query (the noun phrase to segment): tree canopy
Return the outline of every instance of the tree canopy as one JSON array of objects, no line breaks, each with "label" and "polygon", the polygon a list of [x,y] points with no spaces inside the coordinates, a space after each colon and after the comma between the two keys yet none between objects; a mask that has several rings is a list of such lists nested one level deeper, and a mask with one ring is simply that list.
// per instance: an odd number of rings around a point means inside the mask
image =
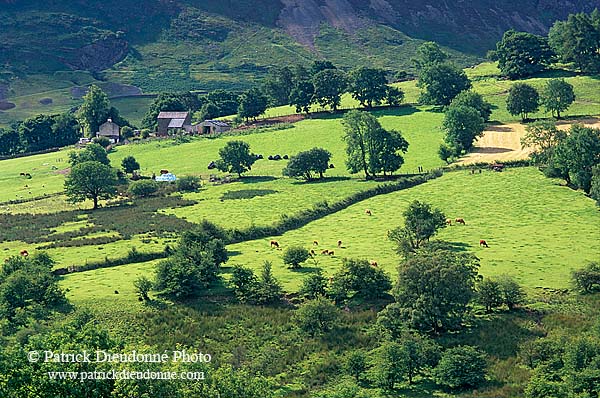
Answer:
[{"label": "tree canopy", "polygon": [[89,199],[93,200],[93,209],[97,209],[99,199],[108,199],[116,195],[117,176],[114,170],[109,166],[96,161],[84,161],[73,166],[70,173],[65,180],[65,192],[71,202],[80,202]]},{"label": "tree canopy", "polygon": [[462,91],[467,90],[471,87],[471,83],[465,72],[453,64],[445,63],[435,63],[426,66],[420,70],[419,74],[418,87],[423,88],[425,91],[421,93],[420,101],[427,104],[442,105],[449,105],[454,98]]},{"label": "tree canopy", "polygon": [[256,155],[250,152],[249,144],[242,141],[229,141],[225,146],[219,150],[220,159],[216,163],[218,169],[225,172],[236,172],[240,178],[242,173],[249,171],[256,160]]},{"label": "tree canopy", "polygon": [[574,87],[563,79],[549,79],[546,83],[541,95],[541,104],[543,104],[547,111],[551,112],[553,117],[561,118],[561,112],[565,111],[575,100]]},{"label": "tree canopy", "polygon": [[547,38],[525,32],[518,32],[513,30],[509,30],[505,32],[501,41],[497,43],[496,56],[498,59],[498,66],[502,74],[512,79],[526,77],[543,70],[549,65],[553,53],[549,47]]},{"label": "tree canopy", "polygon": [[340,106],[342,94],[346,91],[348,84],[347,78],[344,72],[336,69],[324,69],[317,73],[313,76],[314,96],[315,100],[323,107],[328,107],[334,111]]},{"label": "tree canopy", "polygon": [[386,130],[382,128],[377,119],[372,115],[366,112],[354,110],[345,114],[342,122],[345,133],[346,151],[348,155],[347,164],[348,169],[352,174],[363,170],[368,180],[381,172],[385,174],[392,173],[400,168],[405,160],[398,152],[406,152],[408,148],[408,143],[399,132]]},{"label": "tree canopy", "polygon": [[525,121],[530,113],[536,112],[539,108],[539,94],[533,86],[525,83],[514,83],[509,90],[507,101],[507,109],[510,114],[515,116],[520,115],[522,120]]}]

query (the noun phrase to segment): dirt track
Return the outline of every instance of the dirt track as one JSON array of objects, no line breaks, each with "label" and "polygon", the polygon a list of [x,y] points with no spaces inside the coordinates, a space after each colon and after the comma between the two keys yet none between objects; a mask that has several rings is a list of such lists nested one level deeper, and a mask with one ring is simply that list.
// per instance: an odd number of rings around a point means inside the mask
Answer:
[{"label": "dirt track", "polygon": [[[518,160],[527,158],[530,152],[530,148],[522,148],[520,143],[521,139],[525,134],[525,125],[518,123],[507,124],[490,126],[484,131],[484,135],[477,140],[472,151],[457,162],[459,164],[470,164],[480,162],[492,163],[498,161]],[[600,128],[600,118],[586,118],[588,119],[571,120],[558,122],[557,124],[560,129],[568,129],[573,123],[581,123],[589,127]]]}]

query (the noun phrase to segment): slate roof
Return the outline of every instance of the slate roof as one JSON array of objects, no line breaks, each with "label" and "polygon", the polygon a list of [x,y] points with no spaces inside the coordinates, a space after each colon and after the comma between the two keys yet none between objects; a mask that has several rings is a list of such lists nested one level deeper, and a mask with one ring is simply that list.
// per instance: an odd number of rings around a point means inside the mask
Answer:
[{"label": "slate roof", "polygon": [[168,112],[164,111],[159,113],[158,118],[159,119],[184,119],[188,117],[188,112]]}]

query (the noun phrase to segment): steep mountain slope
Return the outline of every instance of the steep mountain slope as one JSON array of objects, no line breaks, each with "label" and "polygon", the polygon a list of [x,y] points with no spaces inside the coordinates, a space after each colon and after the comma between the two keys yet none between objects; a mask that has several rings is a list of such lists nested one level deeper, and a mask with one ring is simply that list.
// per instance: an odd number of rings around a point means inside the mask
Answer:
[{"label": "steep mountain slope", "polygon": [[425,0],[146,0],[63,1],[59,0],[0,0],[0,80],[8,81],[15,75],[23,77],[28,74],[47,74],[63,70],[84,70],[92,72],[96,78],[133,84],[149,91],[168,89],[211,89],[217,87],[244,88],[273,65],[309,62],[317,58],[329,58],[344,68],[367,64],[376,65],[391,71],[412,69],[410,59],[421,40],[435,40],[445,45],[460,64],[472,63],[495,43],[506,29],[513,28],[544,34],[551,24],[573,12],[587,11],[600,6],[600,0],[510,0],[499,2],[492,0],[465,1]]}]

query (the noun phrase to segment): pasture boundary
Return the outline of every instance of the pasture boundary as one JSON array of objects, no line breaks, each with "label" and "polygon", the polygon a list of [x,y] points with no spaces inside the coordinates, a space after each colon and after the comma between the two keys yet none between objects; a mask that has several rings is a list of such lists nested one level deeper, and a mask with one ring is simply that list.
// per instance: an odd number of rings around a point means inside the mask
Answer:
[{"label": "pasture boundary", "polygon": [[[403,177],[392,183],[380,184],[372,188],[358,192],[332,204],[327,203],[326,201],[315,204],[313,208],[304,210],[292,216],[283,215],[279,222],[275,223],[271,226],[258,227],[254,226],[244,230],[232,229],[227,231],[228,238],[226,244],[231,244],[273,236],[280,235],[284,233],[304,226],[325,216],[333,214],[361,201],[380,195],[411,188],[444,175],[440,168],[425,174]],[[132,250],[127,256],[113,259],[106,257],[104,261],[95,262],[58,268],[52,271],[56,275],[61,275],[98,269],[149,261],[169,257],[171,250],[167,246],[164,251],[158,252],[142,253]]]}]

